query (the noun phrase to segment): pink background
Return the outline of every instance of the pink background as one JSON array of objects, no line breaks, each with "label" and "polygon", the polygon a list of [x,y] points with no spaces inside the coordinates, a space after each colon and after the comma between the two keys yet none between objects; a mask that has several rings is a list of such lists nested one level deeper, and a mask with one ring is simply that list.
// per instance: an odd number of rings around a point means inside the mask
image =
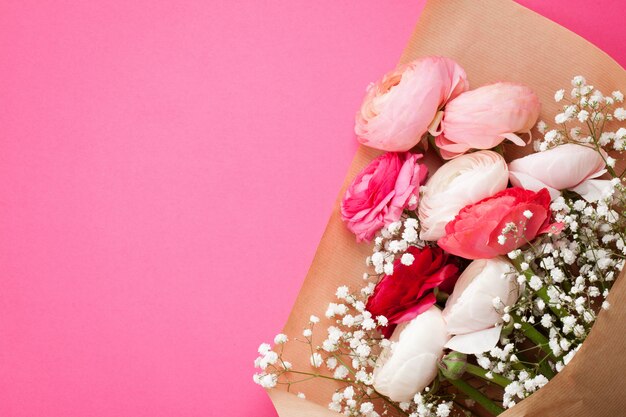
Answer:
[{"label": "pink background", "polygon": [[[276,416],[263,391],[252,384],[252,363],[259,342],[270,340],[286,319],[312,257],[355,148],[351,122],[367,84],[395,65],[423,5],[417,0],[301,1],[0,1],[0,6],[0,384],[0,416],[7,417]],[[519,1],[588,38],[625,65],[623,0]]]}]

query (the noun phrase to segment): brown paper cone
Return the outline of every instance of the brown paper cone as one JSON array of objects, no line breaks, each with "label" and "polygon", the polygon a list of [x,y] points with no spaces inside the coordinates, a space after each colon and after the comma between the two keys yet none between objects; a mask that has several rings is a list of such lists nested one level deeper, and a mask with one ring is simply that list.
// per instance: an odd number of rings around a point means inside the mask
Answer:
[{"label": "brown paper cone", "polygon": [[[600,50],[572,32],[509,0],[430,0],[401,59],[404,63],[420,56],[441,55],[453,58],[466,70],[472,87],[503,80],[527,84],[539,95],[542,105],[542,116],[549,124],[559,109],[552,96],[556,90],[567,87],[573,75],[584,75],[590,83],[606,93],[619,89],[626,90],[626,72],[614,61]],[[622,375],[626,367],[626,356],[622,353],[626,345],[626,279],[619,277],[609,298],[612,308],[601,313],[591,333],[571,363],[546,386],[502,415],[506,417],[578,417],[601,416],[614,417],[626,415],[626,393]],[[369,245],[356,244],[354,237],[344,226],[340,219],[338,199],[309,271],[284,330],[292,340],[300,335],[311,314],[322,316],[339,285],[359,286],[365,269],[364,260],[371,252]],[[270,390],[269,395],[281,417],[330,417],[339,415],[325,409],[336,386],[332,381],[317,379],[294,386],[294,390],[306,392],[308,400],[302,400],[284,391]],[[294,363],[294,368],[309,369],[309,346],[295,342],[287,344],[284,355]],[[353,161],[339,196],[357,173],[380,152],[360,146]],[[532,150],[507,145],[507,159],[513,159]]]}]

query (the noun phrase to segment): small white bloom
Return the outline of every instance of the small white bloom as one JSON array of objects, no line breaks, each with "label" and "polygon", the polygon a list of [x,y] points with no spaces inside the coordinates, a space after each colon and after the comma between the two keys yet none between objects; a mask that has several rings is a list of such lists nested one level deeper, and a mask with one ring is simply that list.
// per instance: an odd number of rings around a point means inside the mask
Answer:
[{"label": "small white bloom", "polygon": [[344,316],[342,320],[342,323],[344,326],[351,327],[355,324],[355,319],[352,315],[348,314],[349,315]]},{"label": "small white bloom", "polygon": [[374,405],[370,402],[365,402],[361,404],[360,408],[360,412],[364,414],[366,414],[370,413],[374,411]]},{"label": "small white bloom", "polygon": [[336,379],[343,379],[347,377],[349,373],[348,369],[345,366],[341,365],[335,369],[333,376]]},{"label": "small white bloom", "polygon": [[[560,113],[556,115],[554,121],[558,124],[563,124],[567,122],[570,118],[567,113]],[[546,136],[546,140],[549,141],[547,137],[547,134]]]},{"label": "small white bloom", "polygon": [[337,289],[336,293],[336,297],[340,299],[344,299],[348,297],[349,293],[349,288],[346,286],[341,286]]},{"label": "small white bloom", "polygon": [[318,368],[323,364],[323,360],[322,356],[318,353],[314,353],[310,358],[310,362],[313,367]]},{"label": "small white bloom", "polygon": [[622,121],[626,120],[626,109],[625,109],[621,107],[616,109],[615,110],[613,114],[616,119],[620,121]]},{"label": "small white bloom", "polygon": [[398,221],[397,221],[388,225],[387,228],[392,235],[394,235],[398,233],[402,226],[402,222]]},{"label": "small white bloom", "polygon": [[542,121],[539,121],[537,125],[537,127],[538,131],[542,134],[546,134],[545,133],[547,129],[547,125],[546,122]]},{"label": "small white bloom", "polygon": [[612,94],[613,99],[618,102],[623,102],[624,100],[624,96],[622,92],[620,91],[613,91]]},{"label": "small white bloom", "polygon": [[288,337],[284,334],[283,335],[282,333],[275,336],[274,341],[275,344],[283,344],[287,342],[288,341]]},{"label": "small white bloom", "polygon": [[615,159],[609,156],[609,157],[606,158],[606,164],[611,167],[615,167],[616,161]]},{"label": "small white bloom", "polygon": [[535,275],[533,275],[530,280],[529,283],[530,287],[534,290],[536,291],[540,289],[543,285],[541,278]]},{"label": "small white bloom", "polygon": [[415,259],[414,255],[413,255],[409,253],[406,253],[402,255],[401,259],[401,263],[404,265],[408,266],[412,265]]},{"label": "small white bloom", "polygon": [[298,398],[302,399],[306,399],[306,397],[304,393],[300,392],[297,395]]},{"label": "small white bloom", "polygon": [[273,388],[276,386],[277,382],[278,379],[276,375],[272,374],[268,374],[261,376],[258,383],[264,388]]},{"label": "small white bloom", "polygon": [[578,113],[577,117],[580,122],[583,123],[588,120],[589,116],[589,112],[585,111],[587,110],[583,110]]},{"label": "small white bloom", "polygon": [[526,217],[528,219],[532,218],[533,214],[533,212],[529,210],[525,210],[523,213],[524,217]]},{"label": "small white bloom", "polygon": [[409,243],[413,243],[417,241],[418,237],[418,233],[415,228],[405,228],[405,229],[402,235],[402,239],[407,242]]},{"label": "small white bloom", "polygon": [[320,319],[316,316],[315,315],[311,315],[309,321],[314,324],[319,323]]},{"label": "small white bloom", "polygon": [[477,362],[483,369],[489,369],[491,365],[491,362],[489,358],[485,356],[479,355],[481,356],[477,355],[476,354]]},{"label": "small white bloom", "polygon": [[564,97],[565,91],[564,89],[559,89],[555,94],[554,98],[556,102],[560,102]]},{"label": "small white bloom", "polygon": [[307,337],[311,337],[312,333],[311,329],[305,329],[303,332],[303,336],[309,338]]},{"label": "small white bloom", "polygon": [[365,318],[361,324],[361,327],[365,330],[374,330],[372,329],[376,328],[376,324],[374,320],[371,318]]},{"label": "small white bloom", "polygon": [[521,254],[521,250],[517,249],[508,253],[508,257],[511,259],[517,259]]},{"label": "small white bloom", "polygon": [[259,346],[258,351],[258,353],[261,355],[265,355],[271,350],[271,346],[267,343],[263,343]]},{"label": "small white bloom", "polygon": [[447,404],[439,404],[437,407],[436,412],[436,416],[439,417],[447,417],[450,415],[451,409],[450,411],[450,406]]}]

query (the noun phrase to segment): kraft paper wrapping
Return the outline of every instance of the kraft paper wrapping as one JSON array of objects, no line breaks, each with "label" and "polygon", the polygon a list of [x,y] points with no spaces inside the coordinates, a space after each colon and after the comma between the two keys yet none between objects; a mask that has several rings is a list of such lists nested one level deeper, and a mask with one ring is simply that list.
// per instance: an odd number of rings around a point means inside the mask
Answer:
[{"label": "kraft paper wrapping", "polygon": [[[617,89],[626,90],[626,71],[603,52],[577,35],[533,12],[509,0],[430,0],[423,12],[400,62],[406,62],[420,56],[437,55],[452,57],[466,70],[472,88],[488,83],[504,80],[527,84],[539,95],[542,105],[541,119],[551,123],[559,108],[552,98],[556,89],[567,88],[573,75],[584,75],[589,82],[607,94]],[[622,273],[609,297],[611,309],[602,312],[585,343],[570,364],[543,388],[501,415],[505,417],[578,417],[603,416],[612,417],[626,415],[626,382],[622,379],[626,366],[626,279]],[[354,237],[344,226],[339,215],[339,201],[349,183],[360,170],[381,152],[360,146],[353,161],[311,266],[284,330],[291,340],[300,336],[312,313],[322,317],[338,286],[343,285],[360,288],[365,258],[372,252],[369,245],[356,243]],[[337,385],[332,381],[317,379],[292,386],[292,392],[305,391],[308,400],[303,400],[290,393],[276,389],[268,391],[280,417],[334,417],[338,415],[326,408]],[[308,345],[292,341],[285,346],[285,357],[293,363],[295,369],[310,369]],[[530,146],[522,148],[507,144],[506,156],[509,160],[531,152]],[[318,326],[316,343],[321,343],[328,322],[323,321]],[[618,161],[623,169],[625,161]]]}]

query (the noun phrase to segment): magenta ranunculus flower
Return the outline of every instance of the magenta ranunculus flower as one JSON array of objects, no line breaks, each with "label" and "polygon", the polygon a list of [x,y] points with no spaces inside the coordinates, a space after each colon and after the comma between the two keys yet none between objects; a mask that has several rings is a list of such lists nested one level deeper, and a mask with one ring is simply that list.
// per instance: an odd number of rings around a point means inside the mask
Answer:
[{"label": "magenta ranunculus flower", "polygon": [[559,233],[564,225],[560,223],[551,223],[552,219],[550,208],[551,197],[546,188],[536,192],[516,187],[512,187],[502,191],[475,204],[464,207],[454,219],[445,226],[446,235],[438,240],[438,246],[450,253],[466,259],[489,259],[500,255],[504,255],[532,241],[537,235],[547,233]]},{"label": "magenta ranunculus flower", "polygon": [[387,318],[389,324],[381,330],[387,338],[392,334],[396,324],[409,321],[430,308],[437,301],[432,290],[437,287],[446,292],[451,292],[459,275],[459,268],[441,248],[427,246],[422,249],[412,246],[406,252],[414,257],[413,263],[409,266],[402,264],[399,259],[394,262],[394,270],[392,275],[385,275],[376,287],[373,294],[369,297],[366,308],[374,317],[381,315]]},{"label": "magenta ranunculus flower", "polygon": [[528,134],[536,122],[540,111],[540,103],[536,94],[528,87],[518,84],[500,82],[465,92],[446,104],[443,114],[439,134],[436,138],[436,144],[444,159],[451,159],[472,149],[491,149],[498,145],[506,138],[517,145],[523,146],[527,143],[515,133]]},{"label": "magenta ranunculus flower", "polygon": [[443,57],[423,57],[401,66],[385,75],[382,80],[370,85],[360,109],[356,116],[355,132],[360,143],[373,148],[394,152],[407,151],[418,144],[442,106],[449,100],[468,89],[469,85],[465,72],[454,60]]},{"label": "magenta ranunculus flower", "polygon": [[341,215],[347,226],[356,236],[358,241],[370,241],[377,231],[386,225],[399,220],[405,207],[411,210],[416,209],[419,195],[419,188],[425,181],[428,171],[426,166],[417,162],[422,156],[421,154],[403,153],[387,153],[380,156],[373,161],[361,172],[357,176],[347,190],[341,205]]}]

